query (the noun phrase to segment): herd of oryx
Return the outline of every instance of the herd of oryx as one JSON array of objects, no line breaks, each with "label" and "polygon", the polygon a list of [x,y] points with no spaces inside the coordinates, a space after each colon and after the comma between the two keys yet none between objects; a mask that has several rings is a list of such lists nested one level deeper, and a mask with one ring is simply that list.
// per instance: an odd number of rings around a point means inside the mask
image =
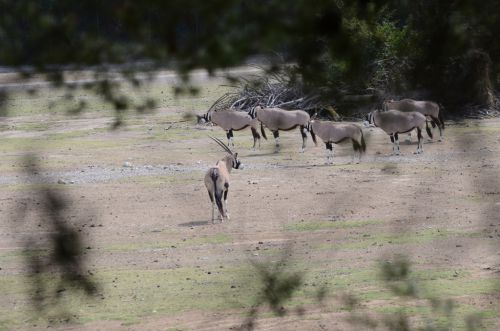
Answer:
[{"label": "herd of oryx", "polygon": [[[362,127],[358,123],[335,122],[311,120],[310,115],[302,110],[286,110],[278,108],[270,108],[258,106],[247,112],[232,109],[218,112],[210,111],[202,115],[198,115],[198,122],[215,124],[226,131],[228,142],[227,146],[219,138],[210,137],[226,151],[227,155],[216,163],[215,167],[210,168],[207,172],[204,180],[212,205],[212,222],[215,222],[215,207],[217,206],[221,221],[229,219],[227,208],[227,198],[229,186],[229,175],[232,169],[237,169],[242,167],[237,153],[233,153],[229,146],[234,148],[233,131],[238,131],[250,126],[254,141],[253,148],[255,149],[258,140],[259,148],[261,136],[258,131],[259,124],[262,136],[266,139],[265,127],[271,131],[275,139],[276,152],[279,152],[280,146],[279,131],[287,131],[299,127],[302,138],[302,144],[301,153],[305,150],[308,131],[316,145],[316,135],[320,137],[325,144],[327,151],[327,164],[331,163],[333,159],[333,144],[337,144],[343,141],[351,140],[354,151],[359,153],[359,159],[366,148]],[[429,101],[418,101],[410,99],[404,99],[399,101],[384,101],[383,110],[376,110],[369,113],[365,116],[364,127],[371,126],[380,128],[389,135],[393,146],[393,154],[400,155],[399,140],[398,135],[402,133],[409,133],[416,129],[418,142],[416,154],[423,153],[423,141],[422,132],[424,126],[430,139],[434,138],[429,127],[429,121],[433,127],[438,127],[441,141],[443,136],[444,122],[437,103]]]}]

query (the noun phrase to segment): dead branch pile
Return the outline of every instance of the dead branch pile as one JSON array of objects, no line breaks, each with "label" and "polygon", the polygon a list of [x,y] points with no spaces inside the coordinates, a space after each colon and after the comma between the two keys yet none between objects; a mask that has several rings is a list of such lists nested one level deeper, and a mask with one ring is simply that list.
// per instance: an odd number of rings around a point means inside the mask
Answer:
[{"label": "dead branch pile", "polygon": [[256,76],[249,78],[242,78],[234,85],[236,91],[227,93],[222,96],[210,107],[210,111],[223,111],[231,108],[239,110],[248,111],[259,105],[267,107],[276,107],[284,109],[299,109],[311,112],[320,109],[328,107],[328,103],[323,100],[319,94],[306,93],[303,83],[299,81],[291,79],[289,75],[280,72],[273,74],[269,74],[262,76]]}]

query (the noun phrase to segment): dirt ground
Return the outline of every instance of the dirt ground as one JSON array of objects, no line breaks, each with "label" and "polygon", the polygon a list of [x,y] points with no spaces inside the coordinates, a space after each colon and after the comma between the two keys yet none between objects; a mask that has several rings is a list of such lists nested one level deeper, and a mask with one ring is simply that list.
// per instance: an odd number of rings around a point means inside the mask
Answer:
[{"label": "dirt ground", "polygon": [[[411,326],[448,325],[455,331],[477,324],[479,329],[500,330],[500,247],[500,119],[446,123],[445,141],[426,143],[422,155],[413,155],[417,144],[401,144],[403,156],[391,156],[390,138],[377,128],[364,129],[368,148],[360,164],[351,163],[352,149],[348,143],[335,146],[334,165],[325,165],[325,145],[314,147],[309,137],[306,153],[299,153],[301,141],[299,131],[282,132],[282,151],[274,154],[274,141],[262,141],[261,149],[252,152],[251,131],[235,132],[236,149],[245,168],[231,172],[228,222],[211,224],[209,199],[203,184],[203,173],[225,154],[207,135],[225,139],[225,133],[217,127],[203,126],[182,119],[185,111],[197,110],[178,107],[159,109],[155,114],[130,117],[126,127],[115,132],[107,129],[113,119],[95,113],[79,119],[43,114],[11,117],[1,120],[0,145],[0,293],[0,329],[123,330],[235,330],[245,321],[263,286],[258,265],[276,266],[280,261],[285,275],[297,273],[303,281],[291,299],[282,302],[284,317],[276,316],[265,304],[257,310],[256,330],[334,330],[387,329],[392,317],[406,316]],[[63,217],[81,233],[85,249],[85,270],[99,285],[99,296],[86,299],[81,291],[65,288],[57,301],[50,294],[44,312],[37,312],[28,299],[34,280],[27,277],[26,256],[50,256],[50,228],[39,218],[40,197],[33,193],[44,186],[61,192],[70,205]],[[417,290],[418,298],[402,298],[393,293],[380,278],[379,265],[402,254],[411,261],[410,279]],[[37,153],[43,179],[26,180],[21,156],[28,151]],[[453,300],[453,310],[443,309],[428,298]],[[37,250],[25,251],[28,240],[35,240]],[[46,283],[53,287],[58,275],[48,274]],[[370,317],[375,324],[362,324]]]}]

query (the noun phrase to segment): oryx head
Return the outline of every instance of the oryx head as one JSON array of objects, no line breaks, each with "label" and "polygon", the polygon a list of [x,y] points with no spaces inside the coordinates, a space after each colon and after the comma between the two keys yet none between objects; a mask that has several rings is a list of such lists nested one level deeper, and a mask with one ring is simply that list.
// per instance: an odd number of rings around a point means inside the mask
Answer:
[{"label": "oryx head", "polygon": [[264,105],[260,103],[258,104],[250,110],[248,114],[253,118],[256,118],[257,116],[257,110],[260,109],[264,109]]},{"label": "oryx head", "polygon": [[196,115],[197,117],[197,123],[199,124],[203,124],[207,123],[211,121],[211,117],[210,113],[205,113],[207,114],[200,115]]},{"label": "oryx head", "polygon": [[382,102],[382,110],[385,111],[389,110],[389,104],[395,102],[395,100],[393,99],[387,99]]},{"label": "oryx head", "polygon": [[374,126],[374,118],[373,120],[374,114],[376,112],[378,112],[378,110],[374,110],[374,111],[370,112],[364,116],[363,126],[366,127]]},{"label": "oryx head", "polygon": [[209,137],[222,147],[224,151],[226,151],[228,153],[232,163],[232,168],[237,169],[243,169],[243,165],[242,164],[238,158],[238,153],[233,153],[228,146],[219,139],[211,136],[209,136]]}]

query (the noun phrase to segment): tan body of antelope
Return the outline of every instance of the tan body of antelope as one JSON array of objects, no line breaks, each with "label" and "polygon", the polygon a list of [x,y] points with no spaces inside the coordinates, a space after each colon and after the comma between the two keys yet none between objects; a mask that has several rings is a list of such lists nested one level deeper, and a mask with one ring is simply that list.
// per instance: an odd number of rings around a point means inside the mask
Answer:
[{"label": "tan body of antelope", "polygon": [[258,120],[251,117],[248,113],[231,109],[228,110],[215,112],[214,111],[210,111],[203,115],[197,115],[198,119],[198,123],[207,122],[212,122],[226,131],[228,141],[228,145],[232,145],[234,148],[233,131],[240,131],[250,126],[254,141],[253,148],[255,150],[257,141],[259,142],[259,149],[260,147],[260,136],[258,132]]},{"label": "tan body of antelope", "polygon": [[416,128],[417,132],[418,142],[416,154],[419,154],[423,152],[422,139],[422,130],[425,126],[428,135],[432,139],[432,133],[429,127],[425,116],[418,112],[402,112],[398,110],[390,110],[383,112],[376,110],[367,115],[369,123],[380,128],[388,134],[393,144],[393,154],[399,155],[400,153],[398,134],[410,132]]},{"label": "tan body of antelope", "polygon": [[[257,118],[261,123],[261,132],[263,137],[266,138],[264,126],[268,128],[272,132],[275,139],[276,151],[277,153],[280,148],[279,131],[288,131],[299,127],[302,138],[302,146],[301,153],[305,150],[307,138],[306,132],[309,126],[310,118],[309,114],[307,112],[300,110],[286,110],[279,108],[264,108],[260,106],[256,106],[250,113],[253,118]],[[314,142],[316,145],[316,140],[314,135],[311,135]]]},{"label": "tan body of antelope", "polygon": [[209,169],[205,174],[204,181],[206,187],[212,204],[212,223],[215,223],[215,210],[217,206],[220,215],[221,223],[224,219],[229,220],[227,205],[227,199],[230,182],[229,181],[229,175],[232,169],[242,168],[241,162],[238,159],[238,154],[231,151],[223,142],[216,138],[210,137],[215,141],[225,150],[228,154],[217,162],[215,166]]},{"label": "tan body of antelope", "polygon": [[392,109],[397,110],[404,112],[411,112],[413,111],[418,112],[424,115],[430,119],[433,127],[437,126],[439,130],[440,136],[439,142],[443,139],[443,131],[445,127],[444,122],[440,108],[438,104],[434,102],[430,101],[419,101],[407,98],[397,101],[392,100],[388,100],[384,102],[384,110]]},{"label": "tan body of antelope", "polygon": [[327,153],[327,159],[326,163],[329,164],[333,162],[333,157],[334,153],[332,144],[336,144],[349,139],[352,141],[352,145],[355,152],[359,152],[359,160],[361,160],[361,154],[366,151],[366,145],[362,129],[359,125],[352,123],[345,123],[323,122],[312,120],[310,126],[311,135],[318,135],[326,145]]}]

